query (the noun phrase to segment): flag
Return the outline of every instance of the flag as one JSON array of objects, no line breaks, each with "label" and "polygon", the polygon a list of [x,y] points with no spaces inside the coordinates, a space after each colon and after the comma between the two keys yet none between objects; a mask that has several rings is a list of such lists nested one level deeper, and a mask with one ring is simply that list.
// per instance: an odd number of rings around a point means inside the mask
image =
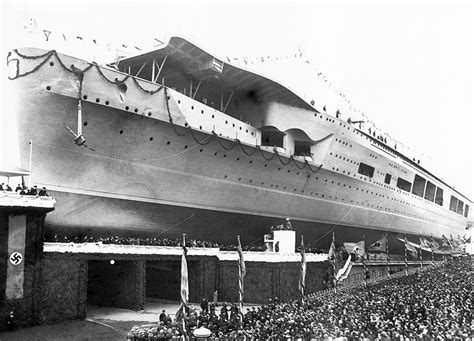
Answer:
[{"label": "flag", "polygon": [[417,256],[417,249],[409,242],[405,240],[405,247],[407,251],[411,256],[416,258]]},{"label": "flag", "polygon": [[426,250],[430,250],[430,252],[432,248],[432,244],[428,239],[424,237],[420,237],[420,247]]},{"label": "flag", "polygon": [[442,243],[441,248],[444,249],[450,250],[452,247],[452,246],[448,239],[443,235],[442,236]]},{"label": "flag", "polygon": [[183,235],[182,259],[181,260],[181,275],[180,292],[181,304],[176,315],[176,319],[179,320],[183,319],[185,315],[185,308],[187,307],[189,296],[188,270],[187,266],[186,255],[187,252],[185,240],[185,235]]},{"label": "flag", "polygon": [[386,252],[387,246],[387,234],[384,234],[381,239],[380,239],[373,243],[368,247],[369,251],[373,251]]},{"label": "flag", "polygon": [[239,258],[239,304],[240,314],[242,314],[243,306],[244,285],[244,278],[246,274],[246,270],[240,239],[240,235],[237,237],[238,241],[238,247],[237,247]]},{"label": "flag", "polygon": [[435,251],[439,249],[440,245],[432,238],[431,239],[431,244],[433,251]]},{"label": "flag", "polygon": [[306,266],[306,259],[304,243],[303,236],[302,234],[301,239],[301,268],[300,272],[299,285],[298,287],[301,293],[302,298],[304,296],[305,286]]},{"label": "flag", "polygon": [[358,256],[364,257],[365,255],[365,243],[364,241],[360,241],[356,243],[347,243],[349,242],[344,243],[344,247],[349,254],[354,254]]},{"label": "flag", "polygon": [[336,259],[335,241],[335,237],[333,232],[333,235],[332,240],[328,255],[328,259],[329,263],[331,263],[334,267]]},{"label": "flag", "polygon": [[348,270],[351,264],[351,255],[349,255],[346,261],[344,266],[340,269],[339,270],[336,276],[336,278],[339,282],[340,279],[341,281],[343,276],[347,277],[346,273]]}]

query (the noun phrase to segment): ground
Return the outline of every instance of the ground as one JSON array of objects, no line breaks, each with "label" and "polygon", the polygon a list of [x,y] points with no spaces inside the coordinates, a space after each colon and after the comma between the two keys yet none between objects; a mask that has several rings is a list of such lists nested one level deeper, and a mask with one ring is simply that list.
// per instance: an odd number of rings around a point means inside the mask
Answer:
[{"label": "ground", "polygon": [[111,340],[126,340],[127,334],[134,325],[142,325],[157,322],[159,315],[163,309],[173,317],[179,306],[178,303],[171,301],[148,301],[145,306],[145,310],[137,312],[123,309],[93,306],[88,306],[87,313],[87,318],[83,320],[68,321],[51,325],[45,325],[22,329],[12,332],[0,333],[0,341],[49,340]]}]

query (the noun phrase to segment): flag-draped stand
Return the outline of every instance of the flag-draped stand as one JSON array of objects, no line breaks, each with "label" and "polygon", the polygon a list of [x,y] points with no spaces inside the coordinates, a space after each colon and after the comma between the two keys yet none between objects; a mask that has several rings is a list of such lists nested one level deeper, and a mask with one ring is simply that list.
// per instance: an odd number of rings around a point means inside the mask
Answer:
[{"label": "flag-draped stand", "polygon": [[239,310],[240,320],[242,324],[243,322],[243,306],[244,284],[244,278],[246,274],[246,269],[242,250],[240,238],[240,235],[237,236],[238,243],[237,250],[238,250],[239,258],[239,262],[238,266],[239,270]]}]

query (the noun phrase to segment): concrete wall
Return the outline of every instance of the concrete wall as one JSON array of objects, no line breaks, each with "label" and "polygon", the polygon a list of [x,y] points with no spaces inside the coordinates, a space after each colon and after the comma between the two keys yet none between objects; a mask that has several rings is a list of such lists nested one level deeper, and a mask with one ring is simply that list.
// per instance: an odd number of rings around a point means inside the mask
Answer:
[{"label": "concrete wall", "polygon": [[66,320],[85,318],[86,314],[87,285],[88,265],[86,259],[62,258],[52,255],[46,254],[43,260],[42,265],[41,274],[42,278],[37,287],[38,294],[35,309],[35,321],[37,324],[50,323],[54,323]]},{"label": "concrete wall", "polygon": [[[298,290],[298,285],[300,269],[300,263],[279,263],[247,262],[246,267],[247,273],[244,279],[244,302],[259,303],[267,303],[269,299],[277,297],[284,302],[299,298],[300,294]],[[236,262],[220,262],[219,285],[219,300],[224,301],[236,302],[238,299],[238,268]],[[324,289],[324,285],[323,281],[327,266],[323,263],[307,263],[306,288],[306,292],[309,293]]]}]

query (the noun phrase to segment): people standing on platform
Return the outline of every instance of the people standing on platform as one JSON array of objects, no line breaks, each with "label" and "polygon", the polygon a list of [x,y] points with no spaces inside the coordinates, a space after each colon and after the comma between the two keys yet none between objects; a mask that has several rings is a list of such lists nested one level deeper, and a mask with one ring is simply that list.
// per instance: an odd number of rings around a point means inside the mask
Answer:
[{"label": "people standing on platform", "polygon": [[20,184],[18,184],[15,190],[16,193],[20,192],[23,188],[22,187]]}]

